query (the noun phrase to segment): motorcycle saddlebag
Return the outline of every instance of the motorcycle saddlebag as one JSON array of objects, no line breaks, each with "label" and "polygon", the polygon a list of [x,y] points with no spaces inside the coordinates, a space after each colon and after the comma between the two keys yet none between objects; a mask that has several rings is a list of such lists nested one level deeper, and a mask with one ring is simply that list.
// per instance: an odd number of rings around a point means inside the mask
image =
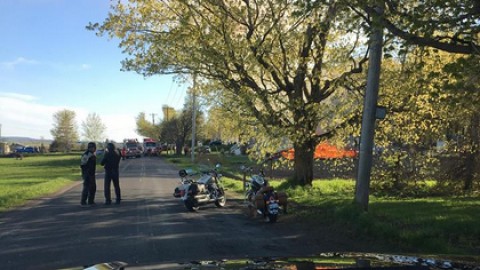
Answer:
[{"label": "motorcycle saddlebag", "polygon": [[193,195],[197,195],[199,192],[198,185],[196,183],[192,183],[189,188],[189,192],[193,193],[191,194]]},{"label": "motorcycle saddlebag", "polygon": [[199,193],[203,193],[207,190],[206,189],[204,184],[195,183],[192,183],[189,188],[193,195],[198,195]]},{"label": "motorcycle saddlebag", "polygon": [[264,197],[262,193],[257,193],[255,196],[255,205],[257,209],[261,209],[263,210],[265,206],[265,204]]},{"label": "motorcycle saddlebag", "polygon": [[179,188],[177,187],[176,187],[173,194],[174,197],[177,198],[181,197],[181,193]]},{"label": "motorcycle saddlebag", "polygon": [[277,196],[276,197],[278,198],[275,198],[279,201],[279,205],[286,205],[287,203],[287,194],[284,192],[277,192]]}]

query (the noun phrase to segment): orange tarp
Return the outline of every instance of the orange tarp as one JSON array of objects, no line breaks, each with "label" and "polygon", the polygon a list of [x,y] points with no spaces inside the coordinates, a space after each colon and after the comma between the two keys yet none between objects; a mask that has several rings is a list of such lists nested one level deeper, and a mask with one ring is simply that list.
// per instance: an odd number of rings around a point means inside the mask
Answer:
[{"label": "orange tarp", "polygon": [[[335,146],[331,145],[327,143],[321,143],[316,146],[316,148],[314,154],[314,159],[322,159],[345,158],[353,158],[357,157],[358,153],[354,150],[350,150],[340,149]],[[289,160],[293,160],[294,159],[295,151],[292,147],[291,149],[285,150],[281,152],[282,157],[283,157]]]}]

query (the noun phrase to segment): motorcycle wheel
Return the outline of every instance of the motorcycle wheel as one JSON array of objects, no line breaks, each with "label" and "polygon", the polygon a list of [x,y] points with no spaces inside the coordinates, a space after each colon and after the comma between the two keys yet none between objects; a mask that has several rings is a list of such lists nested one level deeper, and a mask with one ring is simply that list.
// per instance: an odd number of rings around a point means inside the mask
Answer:
[{"label": "motorcycle wheel", "polygon": [[215,205],[218,207],[224,207],[226,203],[226,198],[224,190],[221,187],[218,191],[218,195],[220,198],[215,201]]},{"label": "motorcycle wheel", "polygon": [[192,198],[186,198],[188,199],[184,201],[185,207],[190,211],[198,211],[199,209],[198,203]]},{"label": "motorcycle wheel", "polygon": [[271,223],[275,223],[277,220],[278,214],[268,214],[268,222]]}]

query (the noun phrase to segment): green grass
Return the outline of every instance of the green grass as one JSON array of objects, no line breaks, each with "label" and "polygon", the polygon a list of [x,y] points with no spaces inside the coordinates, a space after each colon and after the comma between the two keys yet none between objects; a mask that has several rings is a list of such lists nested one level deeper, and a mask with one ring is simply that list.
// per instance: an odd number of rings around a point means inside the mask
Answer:
[{"label": "green grass", "polygon": [[0,213],[14,207],[21,205],[31,199],[51,194],[57,191],[76,180],[80,180],[80,170],[79,166],[80,154],[76,153],[74,154],[38,155],[26,157],[22,160],[17,160],[13,158],[0,158]]},{"label": "green grass", "polygon": [[[354,199],[355,181],[340,179],[328,180],[316,179],[311,187],[293,186],[285,179],[269,181],[276,189],[286,191],[292,204],[289,212],[303,222],[312,222],[316,224],[327,223],[350,235],[352,239],[373,238],[382,241],[396,252],[451,255],[474,256],[476,260],[480,261],[480,206],[480,197],[473,195],[469,197],[457,197],[453,196],[413,198],[377,197],[370,195],[369,212],[362,211],[353,203]],[[242,164],[249,164],[248,159],[236,157],[230,162],[230,157],[223,157],[223,169],[228,171],[232,175],[240,175],[237,168]],[[224,185],[231,191],[237,192],[240,197],[243,193],[243,187],[242,182],[232,178],[224,177]],[[435,181],[428,181],[424,187],[422,194],[428,194],[429,190],[435,190]],[[177,160],[177,164],[193,166],[203,163],[199,161],[194,164],[188,159],[187,164]]]},{"label": "green grass", "polygon": [[377,198],[370,195],[369,212],[364,212],[354,205],[354,181],[337,179],[338,180],[314,180],[312,188],[296,187],[289,187],[284,183],[272,182],[280,187],[285,187],[290,199],[299,205],[293,208],[294,214],[301,218],[313,220],[317,223],[326,222],[340,226],[354,238],[358,239],[366,236],[381,240],[398,250],[407,252],[437,254],[466,255],[480,254],[480,197],[440,197],[413,199]]},{"label": "green grass", "polygon": [[480,206],[480,198],[467,198],[447,197],[443,198],[403,199],[382,199],[374,198],[370,204],[368,216],[362,218],[363,227],[359,227],[359,232],[383,237],[402,248],[409,249],[416,251],[427,250],[434,253],[459,254],[478,253],[480,249]]}]

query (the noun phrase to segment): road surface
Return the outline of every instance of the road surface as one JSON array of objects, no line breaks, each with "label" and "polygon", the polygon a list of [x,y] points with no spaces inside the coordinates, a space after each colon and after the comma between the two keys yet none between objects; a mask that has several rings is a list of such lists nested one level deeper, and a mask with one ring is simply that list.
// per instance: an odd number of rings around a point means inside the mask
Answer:
[{"label": "road surface", "polygon": [[[309,231],[297,230],[290,225],[282,224],[282,216],[277,224],[267,224],[258,219],[249,219],[246,215],[241,200],[227,200],[226,208],[217,208],[212,204],[201,208],[199,212],[188,212],[179,199],[172,196],[174,188],[178,183],[178,168],[165,162],[160,158],[149,157],[121,161],[120,178],[123,199],[120,205],[103,205],[103,174],[97,175],[97,206],[90,208],[80,208],[81,183],[49,198],[43,198],[27,206],[0,215],[0,269],[48,270],[82,266],[111,261],[122,261],[139,268],[159,263],[184,262],[199,260],[253,258],[267,256],[296,255],[314,255],[322,249],[322,241],[309,239]],[[112,188],[112,199],[116,198]]]}]

